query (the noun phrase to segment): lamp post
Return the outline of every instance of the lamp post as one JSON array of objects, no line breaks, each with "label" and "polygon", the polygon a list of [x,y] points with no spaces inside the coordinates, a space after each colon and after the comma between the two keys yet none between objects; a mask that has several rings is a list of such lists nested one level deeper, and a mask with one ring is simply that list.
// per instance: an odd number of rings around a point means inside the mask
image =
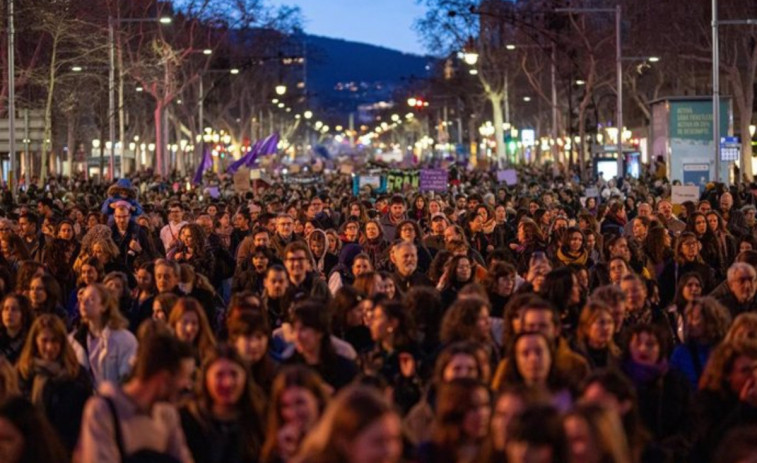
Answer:
[{"label": "lamp post", "polygon": [[[116,144],[115,139],[115,66],[115,24],[127,23],[157,22],[164,25],[171,24],[172,20],[170,17],[150,18],[116,18],[109,16],[108,21],[109,72],[109,109],[108,113],[109,125],[109,138],[111,145],[109,156],[109,180],[113,182],[115,171],[115,148]],[[123,139],[123,116],[121,111],[123,110],[123,72],[119,68],[120,104],[119,112],[121,115],[121,120],[120,124],[122,128],[119,142],[123,153],[124,140]],[[103,177],[103,172],[101,172],[101,180]],[[122,160],[122,170],[123,168],[123,158]]]},{"label": "lamp post", "polygon": [[[712,98],[713,130],[713,142],[715,146],[715,181],[719,181],[721,168],[720,139],[721,139],[720,128],[720,97],[719,74],[719,25],[757,25],[757,19],[731,20],[718,21],[718,0],[712,0],[712,19],[711,23],[712,29]],[[742,158],[742,167],[746,161]]]},{"label": "lamp post", "polygon": [[9,178],[10,191],[15,193],[16,181],[16,161],[15,126],[15,40],[14,17],[14,0],[9,0],[8,7],[8,103],[9,127],[9,152],[11,171]]}]

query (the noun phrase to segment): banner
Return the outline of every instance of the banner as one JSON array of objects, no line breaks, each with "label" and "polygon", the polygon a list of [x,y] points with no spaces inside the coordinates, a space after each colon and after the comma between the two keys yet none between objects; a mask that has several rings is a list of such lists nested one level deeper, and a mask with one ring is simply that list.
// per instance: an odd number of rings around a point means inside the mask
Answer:
[{"label": "banner", "polygon": [[676,185],[672,187],[671,202],[674,204],[681,204],[686,201],[691,201],[695,203],[699,200],[700,191],[698,186],[688,185]]},{"label": "banner", "polygon": [[448,188],[448,171],[445,169],[423,169],[420,171],[419,182],[419,191],[424,192],[432,191],[435,192],[445,192]]},{"label": "banner", "polygon": [[418,189],[419,185],[419,175],[418,171],[393,171],[387,174],[387,192],[391,193],[403,191],[405,187],[409,185],[413,189]]},{"label": "banner", "polygon": [[517,176],[517,171],[513,169],[508,169],[502,170],[497,171],[497,181],[500,183],[504,183],[510,186],[516,185],[518,183]]}]

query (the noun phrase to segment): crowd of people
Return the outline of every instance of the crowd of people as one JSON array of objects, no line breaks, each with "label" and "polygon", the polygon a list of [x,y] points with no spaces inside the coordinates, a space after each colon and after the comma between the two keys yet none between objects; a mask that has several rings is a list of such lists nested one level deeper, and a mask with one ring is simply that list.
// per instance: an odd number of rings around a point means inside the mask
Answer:
[{"label": "crowd of people", "polygon": [[672,203],[670,183],[663,176],[583,184],[552,170],[522,169],[516,186],[501,186],[491,172],[451,170],[449,189],[443,193],[353,191],[349,176],[323,176],[317,184],[284,182],[240,194],[224,183],[209,191],[177,183],[122,179],[106,188],[83,180],[57,179],[2,199],[0,231],[0,461],[8,463],[54,462],[339,463],[566,463],[749,462],[757,456],[757,185],[707,184],[698,202]]}]

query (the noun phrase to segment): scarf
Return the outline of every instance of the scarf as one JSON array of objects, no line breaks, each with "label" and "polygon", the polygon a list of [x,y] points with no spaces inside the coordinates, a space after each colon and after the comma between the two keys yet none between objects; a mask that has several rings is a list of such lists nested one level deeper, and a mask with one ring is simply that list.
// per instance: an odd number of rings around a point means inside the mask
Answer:
[{"label": "scarf", "polygon": [[573,254],[568,251],[563,251],[563,247],[559,247],[557,251],[557,257],[562,263],[566,265],[575,264],[585,266],[588,260],[588,252],[585,250],[583,250],[577,254]]},{"label": "scarf", "polygon": [[44,394],[48,380],[65,379],[68,375],[60,363],[47,361],[37,358],[33,359],[33,366],[32,370],[33,376],[33,382],[31,390],[30,399],[32,403],[44,410]]},{"label": "scarf", "polygon": [[655,365],[647,365],[641,364],[629,359],[624,365],[624,370],[633,383],[638,386],[648,384],[656,380],[668,372],[668,364],[666,360],[663,360],[659,363]]}]

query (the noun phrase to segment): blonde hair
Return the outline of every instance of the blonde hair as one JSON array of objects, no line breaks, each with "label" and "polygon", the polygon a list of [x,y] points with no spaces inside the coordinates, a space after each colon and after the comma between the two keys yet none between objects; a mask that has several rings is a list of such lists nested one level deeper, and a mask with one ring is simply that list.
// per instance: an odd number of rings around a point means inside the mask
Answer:
[{"label": "blonde hair", "polygon": [[564,421],[573,418],[580,419],[584,421],[593,437],[600,454],[600,461],[616,463],[631,463],[629,446],[625,432],[618,415],[597,404],[583,404],[577,406],[565,416]]},{"label": "blonde hair", "polygon": [[105,309],[102,315],[102,325],[114,330],[124,329],[129,326],[129,322],[121,313],[118,306],[118,301],[113,294],[104,284],[98,283],[92,283],[87,288],[93,288],[98,294]]},{"label": "blonde hair", "polygon": [[327,407],[322,417],[314,428],[304,439],[297,456],[292,460],[299,463],[306,461],[339,461],[348,461],[347,450],[344,443],[354,440],[369,426],[387,414],[395,413],[391,405],[375,390],[364,386],[354,385],[341,390]]},{"label": "blonde hair", "polygon": [[743,340],[736,337],[737,333],[743,329],[753,333],[756,341],[757,341],[757,313],[750,312],[746,312],[738,315],[733,321],[729,329],[724,338],[724,342],[737,342]]}]

